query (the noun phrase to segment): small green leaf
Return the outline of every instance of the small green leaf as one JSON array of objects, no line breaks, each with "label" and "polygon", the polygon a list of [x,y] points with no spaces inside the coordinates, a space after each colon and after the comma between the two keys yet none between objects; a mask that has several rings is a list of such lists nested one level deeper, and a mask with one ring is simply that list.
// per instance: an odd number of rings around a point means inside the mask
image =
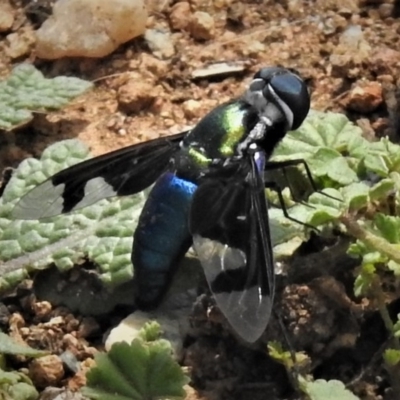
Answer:
[{"label": "small green leaf", "polygon": [[369,189],[369,194],[371,201],[377,201],[386,198],[390,192],[394,191],[396,186],[395,187],[395,182],[391,179],[385,178],[387,179],[383,179]]},{"label": "small green leaf", "polygon": [[[313,168],[314,173],[316,176],[329,178],[332,182],[336,183],[342,186],[348,185],[354,182],[357,182],[358,178],[357,175],[349,165],[346,159],[338,153],[338,156],[333,158],[329,161],[324,162],[320,162],[319,157],[320,150],[310,160],[311,165],[319,164],[319,168]],[[325,152],[329,150],[332,151],[331,149],[325,149]]]},{"label": "small green leaf", "polygon": [[276,361],[286,366],[292,364],[291,356],[289,351],[284,350],[280,342],[275,341],[271,341],[269,342],[268,343],[268,352],[270,356],[271,357]]},{"label": "small green leaf", "polygon": [[39,396],[39,394],[28,377],[22,373],[14,371],[10,372],[7,372],[1,369],[0,370],[0,395],[1,399],[18,400],[36,400]]},{"label": "small green leaf", "polygon": [[[268,344],[268,352],[271,358],[285,366],[286,369],[289,370],[293,368],[294,366],[291,352],[284,349],[280,343],[276,341],[269,341]],[[293,355],[295,356],[296,365],[299,366],[308,362],[310,358],[303,352],[297,352]]]},{"label": "small green leaf", "polygon": [[400,242],[400,218],[398,217],[388,216],[381,213],[376,213],[374,217],[374,221],[375,225],[379,230],[381,236],[391,243],[395,244]]},{"label": "small green leaf", "polygon": [[44,78],[43,74],[31,64],[21,64],[16,66],[7,80],[0,82],[0,129],[4,129],[9,130],[31,120],[33,111],[54,110],[60,108],[92,86],[92,83],[73,77],[58,77],[51,79]]},{"label": "small green leaf", "polygon": [[308,395],[311,400],[359,400],[359,398],[349,391],[342,382],[337,380],[332,380],[328,381],[321,379],[319,379],[313,382],[308,382],[304,384],[303,389]]},{"label": "small green leaf", "polygon": [[389,270],[393,272],[396,277],[400,277],[400,264],[395,262],[396,261],[390,260],[389,261],[387,265]]},{"label": "small green leaf", "polygon": [[353,183],[347,186],[342,189],[342,193],[345,200],[351,210],[358,210],[364,207],[368,204],[369,198],[369,186],[361,182],[356,182],[358,183]]},{"label": "small green leaf", "polygon": [[370,171],[375,173],[379,176],[383,177],[387,177],[389,170],[388,164],[389,164],[387,157],[383,155],[377,154],[373,154],[369,153],[365,155],[364,162],[365,167]]},{"label": "small green leaf", "polygon": [[48,354],[48,352],[34,349],[26,345],[21,344],[17,342],[5,333],[0,332],[0,353],[7,354],[20,355],[30,357],[39,357]]},{"label": "small green leaf", "polygon": [[83,393],[90,398],[104,400],[112,399],[127,400],[149,400],[172,397],[182,398],[186,395],[183,387],[188,381],[181,368],[172,358],[171,347],[165,345],[164,341],[157,341],[146,343],[139,339],[134,339],[130,345],[124,342],[114,344],[108,354],[100,354],[94,358],[97,365],[87,373],[87,387],[83,389]]},{"label": "small green leaf", "polygon": [[[399,364],[400,360],[400,352],[399,350],[391,349],[386,349],[383,354],[383,355],[385,362],[391,366],[395,366]],[[397,328],[397,332],[395,334],[396,337],[400,337],[400,335],[398,329],[400,328]]]},{"label": "small green leaf", "polygon": [[362,267],[361,271],[357,277],[356,278],[354,285],[354,292],[357,297],[366,294],[369,290],[373,281],[375,278],[376,269],[374,265],[372,264],[363,264]]},{"label": "small green leaf", "polygon": [[39,394],[33,385],[25,382],[20,382],[13,385],[9,388],[9,390],[10,398],[14,400],[36,400],[39,396]]},{"label": "small green leaf", "polygon": [[395,337],[400,337],[400,314],[397,315],[397,320],[393,327],[393,333]]},{"label": "small green leaf", "polygon": [[141,339],[146,342],[153,342],[160,339],[162,332],[160,325],[155,321],[150,321],[144,324],[144,325],[140,330],[139,335],[140,339]]},{"label": "small green leaf", "polygon": [[343,211],[344,204],[341,200],[342,196],[339,192],[333,189],[326,189],[322,192],[318,192],[314,193],[309,197],[308,202],[313,207],[309,209],[309,215],[307,221],[310,225],[317,226],[326,223],[333,222],[337,222],[338,217],[339,218]]}]

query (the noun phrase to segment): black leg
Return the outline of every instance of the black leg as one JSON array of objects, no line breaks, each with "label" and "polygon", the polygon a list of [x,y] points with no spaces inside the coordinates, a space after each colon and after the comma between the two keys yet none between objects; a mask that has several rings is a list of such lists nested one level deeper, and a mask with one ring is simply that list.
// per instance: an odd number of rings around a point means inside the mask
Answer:
[{"label": "black leg", "polygon": [[335,200],[342,201],[335,197],[325,193],[318,189],[309,167],[307,163],[304,159],[293,159],[295,160],[279,161],[281,162],[268,161],[265,166],[264,171],[280,169],[282,170],[293,200],[300,203],[305,204],[304,202],[296,200],[289,180],[287,176],[285,168],[293,166],[303,165],[308,179],[314,192],[316,192]]},{"label": "black leg", "polygon": [[282,189],[281,188],[277,183],[273,181],[268,181],[270,182],[264,182],[265,187],[275,191],[278,195],[279,200],[284,216],[288,219],[315,231],[320,232],[319,229],[310,224],[304,222],[296,219],[290,216],[287,210],[282,193]]}]

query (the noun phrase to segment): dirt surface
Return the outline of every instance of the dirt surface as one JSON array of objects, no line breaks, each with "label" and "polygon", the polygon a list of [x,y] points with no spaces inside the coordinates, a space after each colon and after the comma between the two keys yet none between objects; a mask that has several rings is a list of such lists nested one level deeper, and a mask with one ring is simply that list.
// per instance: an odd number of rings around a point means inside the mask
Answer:
[{"label": "dirt surface", "polygon": [[[148,139],[179,132],[195,124],[208,110],[225,101],[240,95],[252,75],[263,66],[280,65],[296,69],[307,81],[312,91],[312,108],[343,112],[364,129],[364,134],[371,139],[386,135],[397,141],[399,136],[400,36],[400,7],[397,1],[361,0],[333,1],[273,1],[195,0],[184,2],[152,1],[147,28],[162,28],[169,33],[168,39],[175,49],[173,55],[164,58],[152,52],[145,39],[139,38],[120,47],[110,56],[100,59],[65,59],[49,62],[35,58],[34,31],[51,11],[51,2],[13,0],[11,4],[14,21],[11,27],[0,34],[0,77],[6,76],[15,65],[23,61],[33,62],[47,77],[62,75],[76,76],[95,82],[95,88],[59,112],[37,114],[29,126],[0,134],[0,168],[13,167],[28,156],[37,156],[51,143],[68,138],[79,138],[90,146],[96,155]],[[341,241],[328,244],[335,247],[333,254],[321,252],[327,245],[316,240],[304,247],[287,266],[288,276],[277,296],[276,309],[282,317],[294,349],[308,352],[313,362],[306,367],[317,378],[341,380],[362,399],[395,398],[388,388],[388,379],[381,362],[381,346],[386,340],[383,324],[369,306],[352,298],[353,275],[350,269],[356,265],[344,255],[345,247]],[[193,391],[187,396],[194,399],[252,399],[296,398],[285,371],[262,352],[244,347],[218,322],[222,320],[209,297],[201,297],[195,307],[193,318],[196,333],[188,342],[183,364],[191,367]],[[93,353],[101,347],[101,336],[111,323],[73,315],[66,309],[53,309],[49,304],[36,301],[27,286],[7,300],[2,325],[16,336],[40,348],[48,348],[58,355],[69,350],[84,368],[90,365]],[[30,366],[31,375],[39,387],[63,385],[76,390],[84,381],[82,373],[75,374],[74,367],[66,371],[59,361],[50,359],[51,370],[58,372],[44,381],[35,378],[36,365]],[[236,66],[239,71],[199,78],[199,71],[219,61]],[[273,317],[264,340],[283,339],[279,323]],[[330,262],[330,277],[320,276],[316,264]],[[213,22],[211,26],[195,16],[196,11],[206,12]],[[309,266],[303,274],[296,272],[303,265]],[[351,25],[353,30],[349,39],[348,30]]]}]

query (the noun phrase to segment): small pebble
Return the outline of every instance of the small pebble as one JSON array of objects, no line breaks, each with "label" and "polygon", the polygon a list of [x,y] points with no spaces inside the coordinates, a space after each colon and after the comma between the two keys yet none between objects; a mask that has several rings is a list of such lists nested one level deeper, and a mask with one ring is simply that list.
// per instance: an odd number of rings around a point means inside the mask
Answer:
[{"label": "small pebble", "polygon": [[182,104],[182,109],[186,118],[189,119],[195,118],[199,116],[199,111],[201,108],[201,103],[195,100],[191,99],[186,101]]},{"label": "small pebble", "polygon": [[71,351],[67,350],[60,355],[60,359],[62,360],[64,367],[74,373],[77,373],[79,369],[79,364],[80,364],[76,357]]},{"label": "small pebble", "polygon": [[29,54],[35,42],[35,38],[32,31],[20,29],[18,32],[8,34],[5,41],[6,45],[5,49],[5,53],[12,59],[16,59],[24,56]]},{"label": "small pebble", "polygon": [[385,3],[380,5],[379,4],[378,13],[379,11],[379,16],[383,19],[389,18],[393,16],[393,15],[395,4],[391,4]]},{"label": "small pebble", "polygon": [[15,15],[14,9],[12,7],[9,1],[10,0],[1,0],[0,3],[0,32],[6,32],[10,30],[13,24]]},{"label": "small pebble", "polygon": [[197,40],[207,40],[212,39],[215,35],[215,25],[214,20],[211,15],[205,12],[197,11],[193,15],[188,26],[188,28],[192,37]]},{"label": "small pebble", "polygon": [[48,386],[59,385],[61,380],[64,376],[64,370],[62,360],[58,356],[54,355],[49,355],[47,356],[41,357],[33,360],[29,366],[29,376],[32,380],[35,385],[40,388],[44,388]]},{"label": "small pebble", "polygon": [[383,98],[382,87],[380,83],[376,82],[360,82],[350,91],[348,96],[343,99],[342,103],[347,109],[364,114],[370,113],[376,110],[383,102]]},{"label": "small pebble", "polygon": [[50,314],[50,313],[52,310],[52,304],[47,301],[39,301],[32,304],[32,308],[37,317],[41,318],[45,317]]},{"label": "small pebble", "polygon": [[170,33],[164,30],[152,29],[147,29],[144,36],[146,42],[153,54],[157,57],[162,59],[171,58],[175,53],[175,49],[171,37]]},{"label": "small pebble", "polygon": [[187,2],[178,2],[172,6],[169,18],[172,29],[177,30],[184,30],[188,25],[191,15],[190,4]]},{"label": "small pebble", "polygon": [[122,110],[127,113],[136,113],[149,107],[157,96],[157,91],[154,84],[146,82],[140,81],[135,80],[137,79],[131,79],[119,88],[117,93],[117,97],[119,105]]}]

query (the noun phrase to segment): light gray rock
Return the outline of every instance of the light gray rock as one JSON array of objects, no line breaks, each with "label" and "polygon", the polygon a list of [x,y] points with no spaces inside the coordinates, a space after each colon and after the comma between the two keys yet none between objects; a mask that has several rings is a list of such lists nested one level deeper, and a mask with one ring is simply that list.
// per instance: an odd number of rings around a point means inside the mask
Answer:
[{"label": "light gray rock", "polygon": [[128,41],[144,32],[147,19],[147,10],[143,0],[64,0],[60,0],[54,4],[53,14],[37,32],[37,42],[36,53],[38,57],[48,59],[55,59],[63,57],[102,57],[111,53],[121,44]]}]

